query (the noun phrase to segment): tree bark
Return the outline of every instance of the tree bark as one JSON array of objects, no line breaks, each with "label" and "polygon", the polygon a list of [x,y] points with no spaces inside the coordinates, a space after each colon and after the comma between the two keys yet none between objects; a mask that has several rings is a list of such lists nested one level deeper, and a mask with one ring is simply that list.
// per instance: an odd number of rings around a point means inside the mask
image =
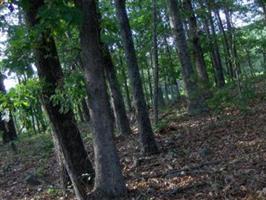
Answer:
[{"label": "tree bark", "polygon": [[167,0],[168,7],[171,25],[176,43],[178,51],[182,69],[182,75],[188,102],[188,107],[187,109],[189,114],[195,114],[206,111],[207,107],[197,84],[195,80],[195,74],[193,69],[191,60],[189,54],[188,47],[186,42],[185,33],[182,22],[180,12],[178,8],[177,2],[174,0]]},{"label": "tree bark", "polygon": [[230,48],[228,40],[226,33],[224,29],[224,26],[222,22],[220,14],[218,9],[215,9],[215,14],[217,18],[218,22],[218,24],[219,28],[222,33],[223,37],[223,42],[224,40],[223,44],[225,53],[226,57],[225,55],[225,60],[227,67],[227,72],[230,78],[232,79],[234,78],[233,67],[231,56]]},{"label": "tree bark", "polygon": [[84,118],[88,123],[90,120],[90,115],[88,106],[86,100],[86,98],[83,98],[81,103],[82,105],[83,115],[84,113]]},{"label": "tree bark", "polygon": [[154,78],[154,95],[153,102],[154,112],[155,124],[158,125],[159,119],[159,110],[158,106],[159,98],[159,68],[158,53],[157,34],[157,12],[157,4],[156,0],[152,0],[153,8],[153,25],[152,29],[153,41],[153,52],[152,50],[153,56],[153,60]]},{"label": "tree bark", "polygon": [[[208,10],[207,14],[208,14],[207,18],[205,21],[205,28],[208,36],[210,40],[209,44],[212,52],[213,62],[214,71],[215,75],[215,79],[217,87],[221,88],[224,87],[225,83],[224,75],[223,70],[221,58],[218,44],[217,37],[216,33],[213,19],[212,14],[211,5],[210,0],[207,0],[207,6]],[[210,24],[211,32],[210,34],[209,26]]]},{"label": "tree bark", "polygon": [[105,49],[105,63],[106,61],[105,68],[106,76],[108,81],[111,92],[112,100],[113,98],[114,108],[117,117],[118,127],[120,131],[121,135],[122,135],[126,136],[131,134],[131,131],[129,121],[126,112],[124,101],[122,95],[117,78],[116,71],[115,71],[111,56],[109,51],[107,47],[103,49]]},{"label": "tree bark", "polygon": [[124,68],[122,57],[123,56],[119,55],[119,60],[121,68],[121,72],[123,77],[123,83],[126,96],[127,107],[129,112],[132,112],[132,107],[130,94],[129,89],[127,78],[125,67]]},{"label": "tree bark", "polygon": [[113,123],[110,104],[104,74],[104,70],[106,66],[106,61],[104,55],[104,51],[102,43],[100,39],[100,32],[99,13],[97,13],[97,5],[95,0],[76,0],[77,4],[81,11],[83,16],[82,23],[80,29],[81,56],[83,65],[85,70],[86,83],[89,96],[88,100],[90,109],[92,126],[93,128],[93,143],[95,159],[95,169],[96,175],[95,179],[94,192],[98,199],[105,198],[114,198],[119,196],[123,196],[126,192],[126,188],[124,179],[122,175],[121,168],[115,145],[113,142]]},{"label": "tree bark", "polygon": [[7,144],[10,140],[6,131],[5,124],[5,122],[1,117],[0,122],[0,130],[2,133],[2,140],[3,144]]},{"label": "tree bark", "polygon": [[[36,60],[36,65],[39,77],[43,81],[42,90],[42,101],[50,119],[53,129],[55,139],[57,140],[64,158],[64,163],[72,182],[77,199],[81,200],[85,200],[87,195],[87,182],[82,175],[89,174],[90,178],[89,184],[93,182],[94,172],[86,151],[79,131],[76,125],[73,112],[71,110],[66,113],[60,113],[60,105],[54,105],[50,100],[53,95],[55,95],[55,89],[63,85],[64,79],[57,52],[54,39],[53,38],[48,30],[42,29],[41,33],[35,39],[34,52]],[[28,0],[27,6],[24,7],[28,23],[30,28],[35,28],[39,23],[38,11],[44,6],[44,0]]]},{"label": "tree bark", "polygon": [[59,166],[60,174],[60,183],[63,189],[64,193],[66,193],[68,186],[71,185],[71,180],[69,176],[66,168],[64,164],[64,161],[62,152],[60,150],[60,146],[58,142],[55,137],[55,135],[53,132],[52,136],[54,144],[54,152],[56,155],[57,161]]},{"label": "tree bark", "polygon": [[[148,58],[149,60],[146,60],[146,66],[148,66],[147,73],[148,83],[149,89],[150,99],[152,103],[153,101],[153,94],[152,81],[152,77],[151,73],[152,67],[152,58],[151,54],[152,56],[151,52],[150,55]],[[150,62],[148,61],[150,60]]]},{"label": "tree bark", "polygon": [[116,13],[120,29],[122,41],[124,46],[126,57],[127,64],[128,68],[129,77],[131,84],[133,92],[134,103],[135,107],[139,131],[140,133],[143,152],[146,154],[152,154],[158,152],[158,148],[155,140],[150,121],[146,103],[143,91],[142,81],[141,81],[138,63],[134,46],[132,34],[130,27],[125,4],[125,0],[115,0]]},{"label": "tree bark", "polygon": [[209,87],[209,79],[206,66],[206,63],[205,63],[203,51],[200,42],[200,37],[198,33],[198,29],[197,20],[195,16],[191,0],[186,0],[185,3],[185,7],[189,14],[188,23],[189,21],[189,31],[191,36],[192,42],[192,48],[193,54],[195,58],[196,64],[196,68],[197,74],[201,83],[206,87]]},{"label": "tree bark", "polygon": [[238,55],[237,51],[236,44],[234,37],[234,28],[232,24],[231,14],[227,7],[224,8],[224,9],[226,20],[228,32],[228,39],[231,52],[231,56],[235,72],[237,77],[241,74],[240,64],[238,60]]}]

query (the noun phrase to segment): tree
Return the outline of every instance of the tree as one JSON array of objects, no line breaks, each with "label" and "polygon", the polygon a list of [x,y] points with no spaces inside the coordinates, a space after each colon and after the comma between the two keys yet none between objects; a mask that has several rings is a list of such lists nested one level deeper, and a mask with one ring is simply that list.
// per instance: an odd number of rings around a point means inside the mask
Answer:
[{"label": "tree", "polygon": [[156,0],[154,0],[152,1],[153,7],[153,28],[152,32],[153,36],[153,52],[152,50],[153,56],[153,60],[154,78],[154,93],[153,91],[154,97],[153,99],[154,103],[154,112],[155,122],[157,126],[159,119],[159,113],[158,109],[159,105],[159,68],[158,57],[158,53],[157,34],[157,4]]},{"label": "tree", "polygon": [[106,66],[106,60],[102,43],[100,37],[100,29],[99,14],[97,11],[96,1],[92,0],[78,0],[77,4],[81,11],[83,17],[80,29],[80,35],[81,53],[82,63],[84,67],[86,79],[87,89],[89,96],[88,100],[91,113],[91,118],[93,129],[93,142],[95,158],[95,169],[96,175],[95,179],[94,192],[98,199],[107,197],[110,198],[124,195],[126,191],[125,183],[122,174],[119,160],[113,140],[113,123],[110,104],[107,92],[107,88],[104,75],[104,69],[111,66]]},{"label": "tree", "polygon": [[210,48],[211,50],[213,66],[214,70],[215,80],[217,87],[221,88],[224,87],[225,83],[225,81],[222,64],[220,52],[218,43],[217,38],[214,22],[212,15],[212,5],[211,1],[207,0],[207,10],[208,8],[207,15],[205,21],[205,26],[206,32],[209,38],[210,38],[209,43]]},{"label": "tree", "polygon": [[231,57],[231,55],[229,43],[226,33],[224,29],[224,27],[220,14],[218,7],[217,9],[216,7],[215,12],[218,22],[218,24],[219,28],[223,35],[223,42],[225,54],[226,55],[225,57],[227,68],[227,73],[228,73],[230,78],[232,79],[234,78],[233,65]]},{"label": "tree", "polygon": [[182,75],[188,102],[188,107],[187,109],[189,114],[196,114],[207,110],[207,108],[201,93],[199,90],[199,88],[195,79],[195,73],[193,69],[191,60],[189,54],[188,48],[186,40],[185,33],[182,22],[180,12],[178,8],[177,2],[174,0],[167,0],[168,7],[170,20],[173,31],[174,38],[177,46],[178,51],[182,69]]},{"label": "tree", "polygon": [[200,38],[199,33],[196,16],[195,16],[191,0],[185,0],[184,5],[185,3],[185,9],[186,9],[188,13],[189,30],[190,36],[191,34],[192,46],[193,54],[195,58],[195,62],[197,74],[202,84],[206,87],[210,86],[209,85],[209,79],[207,71],[207,67],[205,62],[204,57],[203,51],[200,42]]},{"label": "tree", "polygon": [[[3,142],[4,144],[14,140],[17,139],[17,135],[13,118],[11,111],[9,109],[9,118],[8,122],[7,122],[1,118],[4,116],[0,116],[1,117],[0,124],[0,130],[2,130]],[[4,96],[6,93],[6,92],[4,84],[4,77],[5,77],[1,72],[0,75],[0,91]]]},{"label": "tree", "polygon": [[54,136],[58,143],[62,152],[65,166],[72,182],[77,198],[80,200],[86,199],[86,190],[87,186],[86,181],[84,184],[83,175],[85,174],[89,174],[90,182],[93,182],[94,172],[90,162],[78,129],[71,109],[64,113],[60,112],[60,105],[54,105],[51,100],[56,91],[54,90],[64,84],[64,78],[58,57],[54,39],[53,38],[49,29],[43,27],[39,28],[41,20],[38,14],[44,5],[44,0],[29,0],[22,4],[25,13],[29,28],[29,30],[38,31],[38,37],[32,42],[34,43],[33,48],[39,77],[43,83],[42,86],[42,101],[50,119],[54,132]]},{"label": "tree", "polygon": [[132,34],[130,27],[125,4],[125,0],[115,0],[116,13],[118,22],[119,24],[121,37],[125,52],[128,70],[129,77],[131,84],[136,112],[138,126],[141,138],[142,147],[144,154],[152,154],[158,152],[158,148],[156,144],[149,117],[145,99],[142,86],[142,82],[140,76],[139,68],[133,41]]},{"label": "tree", "polygon": [[256,0],[255,2],[261,7],[263,11],[264,19],[266,22],[266,4],[264,0]]},{"label": "tree", "polygon": [[105,51],[104,50],[105,64],[105,69],[106,75],[109,85],[111,91],[111,95],[114,103],[114,108],[116,113],[118,125],[121,135],[127,136],[126,135],[131,135],[131,131],[129,121],[127,116],[124,102],[122,94],[120,88],[116,73],[111,56],[108,48],[107,47],[103,47]]}]

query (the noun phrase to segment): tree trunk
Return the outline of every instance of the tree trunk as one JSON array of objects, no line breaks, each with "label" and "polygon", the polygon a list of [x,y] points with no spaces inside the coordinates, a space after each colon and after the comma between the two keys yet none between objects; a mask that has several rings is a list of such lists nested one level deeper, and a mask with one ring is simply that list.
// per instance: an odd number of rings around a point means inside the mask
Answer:
[{"label": "tree trunk", "polygon": [[[207,15],[208,13],[208,19],[206,19],[205,25],[207,30],[206,31],[209,37],[210,41],[210,46],[213,56],[213,60],[216,84],[218,88],[224,87],[225,83],[224,75],[223,70],[221,58],[218,44],[217,37],[216,33],[213,19],[212,14],[210,1],[208,0],[207,1],[207,6],[208,10]],[[209,28],[209,24],[211,28],[211,32],[210,34]]]},{"label": "tree trunk", "polygon": [[153,62],[154,76],[154,95],[153,102],[154,112],[155,124],[158,125],[159,117],[159,110],[158,106],[159,98],[159,68],[158,53],[157,34],[157,12],[157,4],[156,0],[152,0],[153,8],[153,25],[152,29],[153,39],[153,52],[152,50],[153,56]]},{"label": "tree trunk", "polygon": [[249,49],[245,49],[247,59],[248,65],[250,69],[250,73],[252,77],[255,77],[255,73],[251,58],[250,52]]},{"label": "tree trunk", "polygon": [[10,138],[11,141],[17,139],[17,134],[14,121],[13,118],[13,116],[10,110],[9,113],[9,121],[7,122],[8,134]]},{"label": "tree trunk", "polygon": [[227,36],[225,32],[223,24],[221,19],[220,14],[218,9],[216,9],[215,12],[216,16],[218,20],[218,22],[219,28],[223,35],[224,45],[225,52],[226,56],[225,57],[227,67],[228,65],[227,69],[229,77],[232,79],[234,78],[233,67],[231,55],[230,48]]},{"label": "tree trunk", "polygon": [[86,121],[87,122],[91,121],[90,120],[90,115],[88,106],[86,100],[86,98],[83,98],[81,104],[82,104],[82,108],[84,116],[84,118]]},{"label": "tree trunk", "polygon": [[149,89],[150,99],[152,103],[153,101],[153,94],[152,81],[152,77],[151,73],[152,67],[152,58],[151,53],[149,57],[150,60],[150,65],[148,60],[146,60],[146,64],[148,67],[147,71],[148,83]]},{"label": "tree trunk", "polygon": [[170,19],[171,25],[176,43],[178,51],[182,69],[182,75],[184,83],[186,93],[188,101],[188,113],[192,114],[196,114],[207,110],[207,107],[197,84],[195,80],[195,75],[189,54],[188,47],[186,41],[184,29],[183,27],[181,18],[177,3],[175,0],[167,0]]},{"label": "tree trunk", "polygon": [[185,7],[186,9],[189,13],[189,20],[188,18],[189,25],[189,29],[192,41],[192,49],[193,53],[196,63],[196,68],[197,74],[201,83],[202,83],[204,87],[209,87],[209,79],[206,66],[206,63],[205,63],[203,51],[200,42],[200,38],[198,32],[197,20],[195,16],[191,0],[186,0],[185,3]]},{"label": "tree trunk", "polygon": [[111,56],[109,51],[107,47],[105,49],[105,63],[106,61],[105,68],[106,76],[108,81],[111,92],[112,100],[113,98],[114,108],[117,117],[118,127],[120,131],[121,135],[122,135],[126,136],[131,134],[131,131],[128,118],[126,112],[124,101],[121,92],[117,78],[116,71],[115,71]]},{"label": "tree trunk", "polygon": [[[1,119],[1,127],[4,128],[0,130],[3,130],[3,142],[4,144],[14,140],[17,139],[17,133],[15,127],[14,120],[13,122],[13,117],[11,111],[9,111],[9,121],[7,122]],[[4,94],[4,95],[6,94],[6,90],[4,84],[4,80],[5,76],[4,75],[0,73],[0,92]],[[1,116],[0,116],[1,118],[3,117]]]},{"label": "tree trunk", "polygon": [[64,161],[62,152],[60,150],[60,146],[58,142],[55,137],[55,135],[53,132],[52,136],[54,144],[54,152],[56,155],[57,161],[59,166],[60,174],[60,179],[61,185],[63,189],[64,193],[66,193],[68,186],[71,185],[71,180],[67,172],[67,170],[64,164]]},{"label": "tree trunk", "polygon": [[231,14],[228,9],[227,7],[224,8],[226,20],[228,32],[228,39],[231,52],[231,56],[234,68],[237,77],[238,76],[239,76],[241,72],[240,65],[238,59],[238,55],[236,47],[236,43],[234,37],[234,29],[232,25],[231,18]]},{"label": "tree trunk", "polygon": [[37,135],[37,133],[35,119],[33,111],[33,109],[32,107],[30,111],[31,123],[32,129],[34,134]]},{"label": "tree trunk", "polygon": [[[2,117],[1,115],[0,124],[0,130],[2,133],[2,140],[3,144],[7,144],[10,140],[9,136],[6,130],[6,123],[2,118]],[[2,113],[0,114],[2,115]]]},{"label": "tree trunk", "polygon": [[126,95],[126,100],[129,113],[130,112],[132,112],[132,108],[130,94],[128,85],[127,80],[127,78],[124,66],[123,67],[123,62],[121,57],[118,59],[120,59],[120,63],[122,70],[122,74],[124,82],[124,87]]},{"label": "tree trunk", "polygon": [[[35,40],[34,50],[36,61],[36,65],[39,77],[44,83],[42,89],[42,101],[50,119],[54,132],[55,139],[57,140],[64,158],[64,164],[72,181],[76,196],[80,200],[85,200],[87,195],[87,181],[83,180],[85,179],[84,174],[89,174],[90,178],[90,183],[93,181],[94,173],[86,151],[79,131],[76,125],[73,112],[71,110],[66,113],[60,113],[60,105],[54,105],[50,100],[53,95],[55,95],[55,89],[63,85],[64,79],[57,52],[54,40],[50,33],[51,32],[44,28]],[[38,12],[44,5],[44,0],[29,0],[27,6],[24,8],[29,26],[32,28],[39,24]]]},{"label": "tree trunk", "polygon": [[125,5],[125,0],[115,0],[116,12],[120,29],[122,41],[124,46],[129,75],[129,79],[130,79],[133,92],[134,102],[135,107],[136,111],[138,126],[141,138],[142,148],[145,154],[152,154],[158,152],[158,148],[156,144],[149,117],[144,95],[143,90],[138,64],[131,31]]},{"label": "tree trunk", "polygon": [[80,121],[81,122],[85,122],[85,118],[84,118],[82,110],[81,105],[79,102],[76,106],[77,107],[77,111],[78,117]]},{"label": "tree trunk", "polygon": [[90,109],[92,126],[93,128],[93,141],[95,160],[95,169],[96,173],[94,189],[94,193],[97,197],[97,199],[106,198],[104,197],[111,198],[124,195],[126,192],[126,188],[124,179],[122,175],[119,159],[113,140],[113,123],[110,104],[104,74],[104,70],[106,66],[106,61],[105,61],[103,45],[100,40],[100,34],[99,13],[97,13],[97,8],[96,1],[92,0],[77,0],[78,5],[81,10],[83,18],[80,31],[81,53],[82,62],[84,67],[86,80],[87,89],[89,96],[88,100]]}]

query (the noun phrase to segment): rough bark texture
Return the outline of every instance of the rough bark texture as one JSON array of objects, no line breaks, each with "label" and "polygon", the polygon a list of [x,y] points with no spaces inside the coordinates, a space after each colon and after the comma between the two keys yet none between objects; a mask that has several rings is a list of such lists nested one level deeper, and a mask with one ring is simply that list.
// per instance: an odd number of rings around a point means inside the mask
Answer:
[{"label": "rough bark texture", "polygon": [[[63,73],[59,61],[54,40],[48,30],[42,29],[43,30],[35,41],[34,50],[39,78],[43,81],[42,92],[42,101],[50,119],[54,132],[55,139],[57,140],[64,158],[64,164],[72,181],[77,198],[80,200],[86,199],[87,193],[87,183],[82,176],[84,174],[89,174],[92,183],[94,174],[92,166],[90,162],[78,129],[75,121],[73,112],[61,113],[60,110],[60,105],[53,105],[50,99],[55,93],[55,89],[63,84]],[[44,5],[44,0],[29,0],[26,8],[24,8],[29,26],[33,28],[39,23],[38,12],[40,8]]]},{"label": "rough bark texture", "polygon": [[185,32],[183,27],[179,9],[178,8],[177,2],[174,0],[167,0],[168,7],[171,25],[176,43],[178,51],[182,69],[182,75],[187,96],[188,102],[188,113],[193,114],[197,114],[199,113],[207,110],[207,107],[197,84],[195,80],[195,74],[193,69],[191,60],[189,54],[188,47],[186,41]]},{"label": "rough bark texture", "polygon": [[113,100],[114,105],[114,109],[116,114],[118,126],[121,135],[130,135],[131,131],[128,118],[126,114],[126,111],[124,101],[122,95],[117,78],[116,71],[115,71],[111,56],[109,52],[108,48],[105,48],[104,57],[105,55],[105,69],[106,75],[109,85],[111,91],[111,95]]},{"label": "rough bark texture", "polygon": [[158,148],[156,144],[149,117],[149,116],[145,99],[142,86],[142,82],[140,76],[139,68],[138,66],[136,54],[133,41],[132,33],[130,27],[125,5],[125,0],[115,0],[116,12],[120,29],[122,41],[124,46],[128,70],[129,77],[131,84],[133,92],[134,103],[136,111],[138,126],[141,138],[142,147],[145,154],[152,154],[158,152]]},{"label": "rough bark texture", "polygon": [[198,33],[197,19],[196,19],[193,8],[191,0],[186,0],[185,3],[185,7],[189,14],[189,18],[188,18],[190,34],[192,41],[193,50],[193,54],[195,58],[196,62],[196,69],[199,79],[204,86],[207,87],[209,86],[209,79],[206,66],[206,63],[205,63],[203,51],[200,42],[200,37]]},{"label": "rough bark texture", "polygon": [[84,67],[87,87],[87,89],[89,96],[88,100],[90,109],[93,132],[93,143],[95,159],[95,171],[96,173],[94,189],[94,194],[97,195],[97,199],[112,198],[124,195],[126,192],[125,182],[122,174],[119,160],[115,146],[113,142],[113,123],[110,104],[104,74],[104,69],[106,65],[104,54],[103,46],[100,40],[100,32],[99,15],[97,12],[97,8],[96,1],[92,0],[78,0],[77,4],[81,10],[83,18],[80,31],[81,53],[82,62]]}]

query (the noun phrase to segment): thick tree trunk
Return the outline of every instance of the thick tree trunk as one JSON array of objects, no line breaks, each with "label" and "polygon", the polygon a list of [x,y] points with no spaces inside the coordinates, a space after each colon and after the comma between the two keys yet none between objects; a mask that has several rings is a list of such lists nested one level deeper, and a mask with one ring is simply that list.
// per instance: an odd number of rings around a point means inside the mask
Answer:
[{"label": "thick tree trunk", "polygon": [[[90,162],[74,118],[74,115],[72,111],[65,113],[60,113],[60,105],[54,105],[50,99],[55,93],[55,89],[61,86],[64,81],[63,73],[59,61],[54,40],[47,30],[44,29],[38,36],[35,41],[36,44],[34,50],[39,78],[44,82],[42,89],[42,101],[50,119],[54,132],[55,139],[57,140],[64,158],[64,163],[73,184],[76,196],[79,200],[85,200],[87,195],[87,181],[85,181],[83,175],[85,174],[89,174],[91,183],[93,180],[94,174],[92,166]],[[28,6],[24,8],[29,26],[33,29],[39,22],[38,13],[44,4],[44,0],[28,0]]]},{"label": "thick tree trunk", "polygon": [[125,182],[122,174],[119,160],[115,146],[113,142],[113,124],[110,104],[104,74],[104,70],[106,65],[103,46],[100,40],[100,34],[99,13],[97,13],[97,8],[96,1],[92,0],[78,0],[77,3],[82,12],[83,18],[80,31],[81,53],[82,62],[84,67],[86,80],[87,89],[89,96],[88,100],[90,109],[92,126],[93,128],[93,141],[95,160],[95,169],[96,173],[94,189],[95,195],[97,195],[97,199],[105,198],[106,197],[111,198],[124,195],[126,192]]},{"label": "thick tree trunk", "polygon": [[182,69],[182,75],[184,83],[186,93],[188,101],[188,112],[191,114],[196,114],[207,110],[207,107],[197,84],[195,80],[195,75],[189,54],[188,47],[186,41],[184,29],[183,27],[181,18],[177,3],[175,0],[167,0],[170,19],[171,25],[176,43],[178,51]]},{"label": "thick tree trunk", "polygon": [[125,0],[115,0],[116,12],[117,17],[120,28],[121,36],[125,51],[130,81],[132,86],[134,101],[137,117],[138,126],[141,138],[142,147],[145,154],[152,154],[158,152],[158,148],[156,144],[149,117],[144,95],[143,90],[136,54],[133,41],[132,33],[130,27],[125,5]]},{"label": "thick tree trunk", "polygon": [[206,66],[206,63],[205,63],[203,51],[200,42],[200,37],[198,33],[197,19],[196,19],[193,8],[191,0],[186,0],[185,3],[185,7],[189,14],[188,23],[189,21],[189,29],[192,41],[192,47],[193,53],[196,63],[196,69],[199,79],[203,85],[203,86],[208,87],[209,87],[209,79]]},{"label": "thick tree trunk", "polygon": [[121,135],[122,135],[126,136],[131,134],[131,131],[129,121],[126,112],[124,101],[122,95],[117,78],[116,71],[115,71],[111,56],[109,52],[108,48],[105,48],[105,63],[106,61],[105,68],[106,76],[108,81],[111,92],[112,100],[113,98],[114,108],[117,117],[118,127],[120,131]]}]

